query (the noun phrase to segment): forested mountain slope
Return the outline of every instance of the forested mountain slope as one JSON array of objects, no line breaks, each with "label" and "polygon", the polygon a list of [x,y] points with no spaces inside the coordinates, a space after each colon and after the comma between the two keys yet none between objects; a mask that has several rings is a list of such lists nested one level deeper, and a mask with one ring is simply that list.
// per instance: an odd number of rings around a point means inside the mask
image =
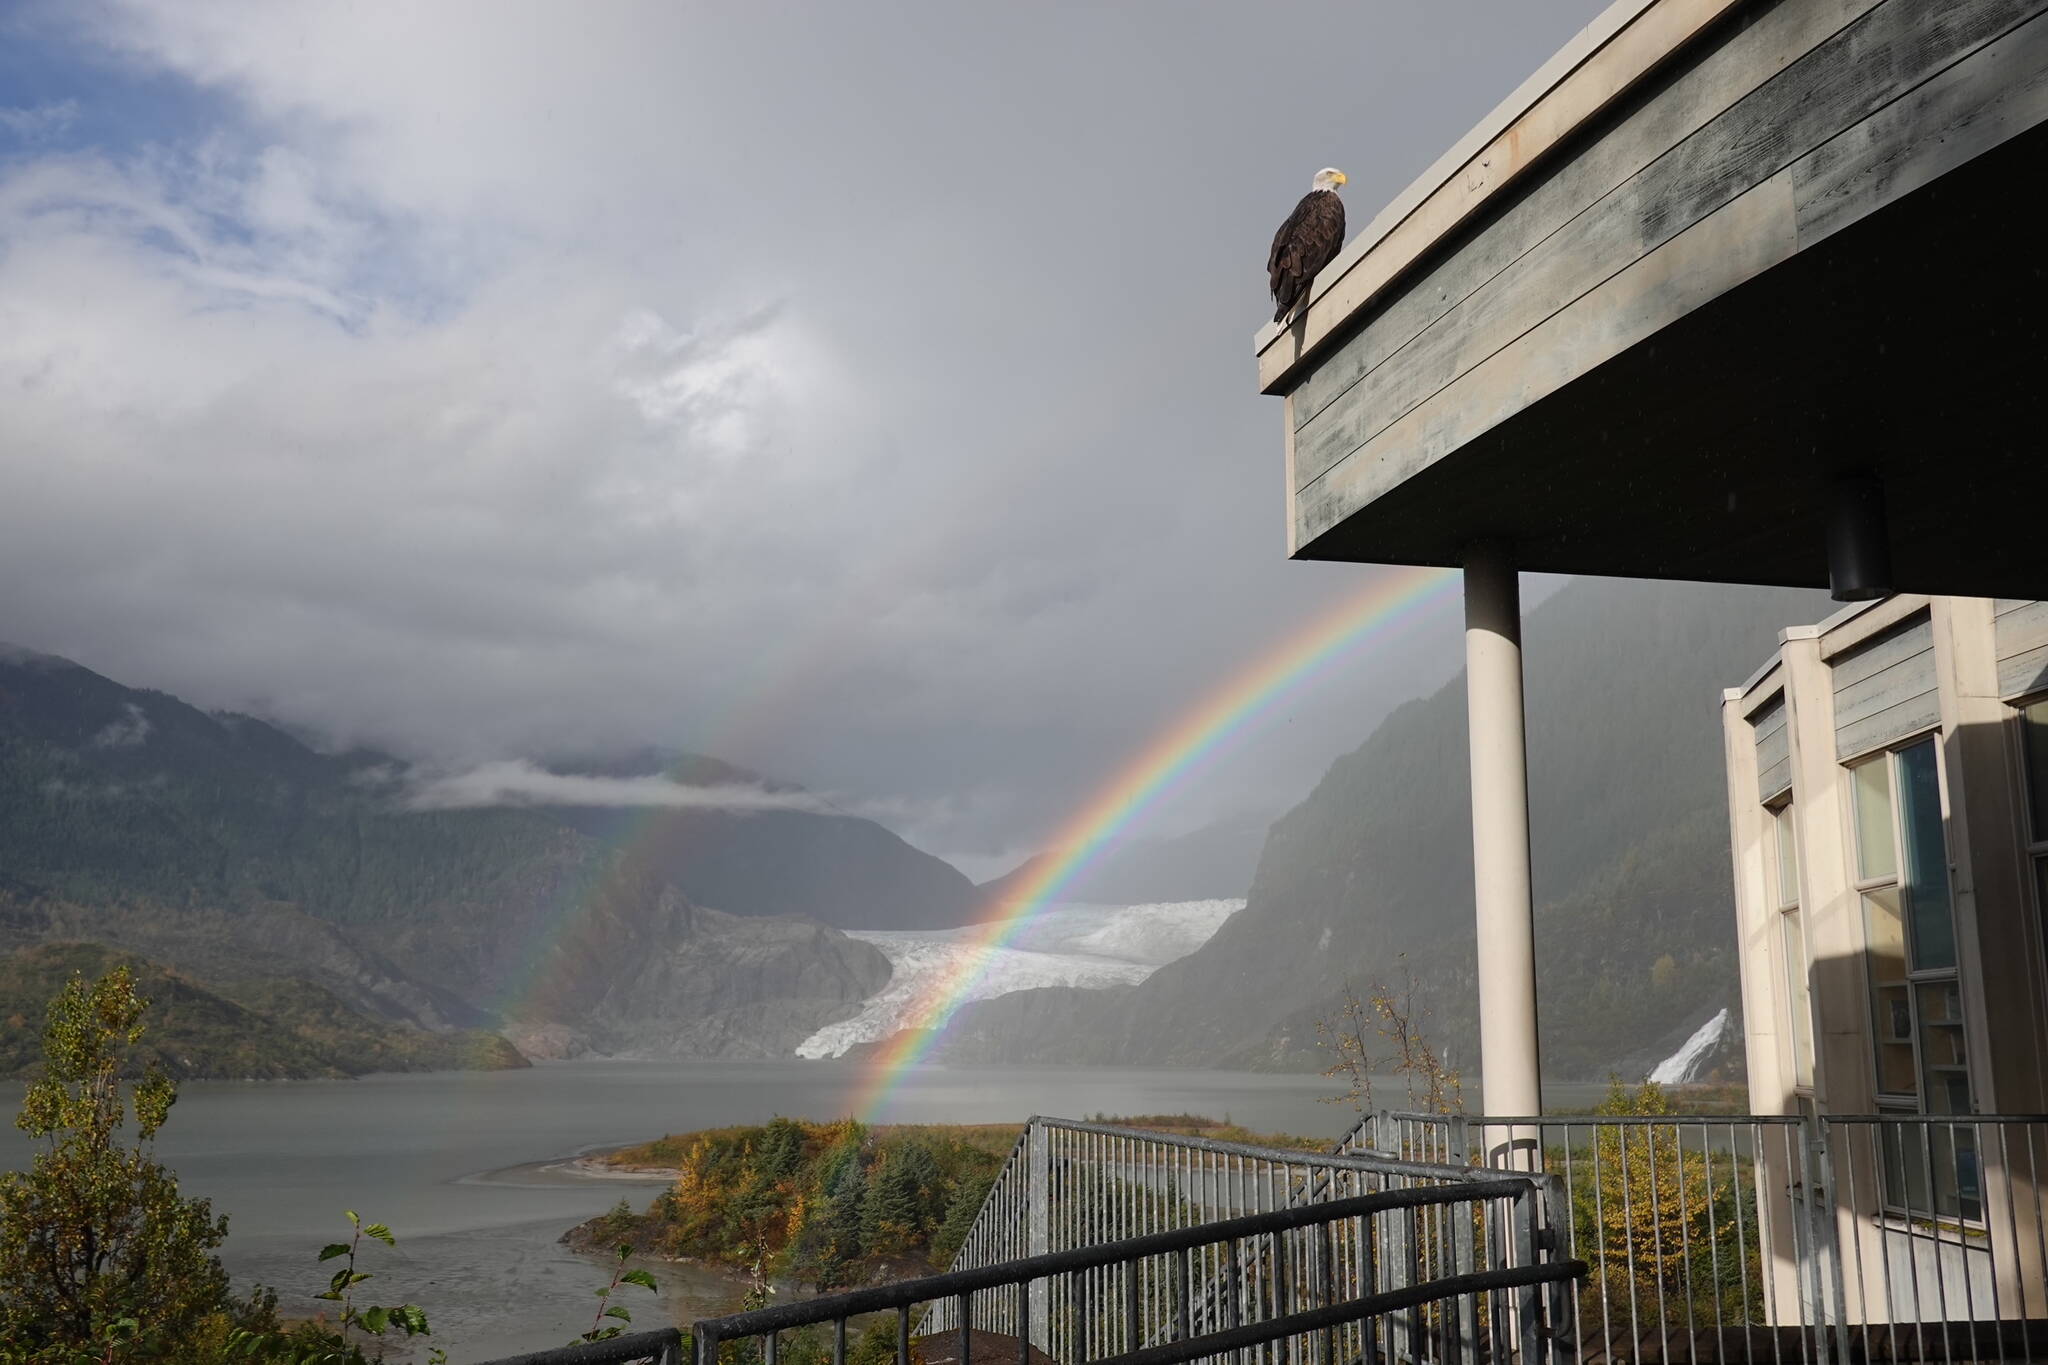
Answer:
[{"label": "forested mountain slope", "polygon": [[[827,811],[549,808],[413,809],[396,763],[376,753],[326,755],[254,717],[208,714],[164,693],[128,688],[65,659],[0,645],[0,950],[68,939],[114,945],[209,983],[306,975],[363,1015],[436,1029],[502,1024],[551,1052],[620,1047],[701,1055],[780,1055],[821,1024],[850,1015],[890,974],[880,952],[799,915],[850,925],[959,924],[975,909],[971,882],[871,821]],[[759,782],[711,760],[670,757],[680,781]],[[650,773],[661,760],[640,758],[627,766]]]},{"label": "forested mountain slope", "polygon": [[[1718,690],[1747,676],[1773,645],[1778,628],[1824,616],[1828,604],[1811,592],[1577,580],[1529,613],[1525,636],[1540,997],[1548,1075],[1595,1078],[1629,1063],[1736,997],[1736,977]],[[1105,993],[1035,992],[972,1005],[956,1015],[938,1054],[958,1059],[1307,1066],[1317,1061],[1315,1020],[1335,1013],[1343,989],[1414,977],[1416,1001],[1457,1062],[1475,1056],[1476,1022],[1465,703],[1463,678],[1396,710],[1356,750],[1335,761],[1311,795],[1272,826],[1245,907],[1199,950],[1135,986]]]}]

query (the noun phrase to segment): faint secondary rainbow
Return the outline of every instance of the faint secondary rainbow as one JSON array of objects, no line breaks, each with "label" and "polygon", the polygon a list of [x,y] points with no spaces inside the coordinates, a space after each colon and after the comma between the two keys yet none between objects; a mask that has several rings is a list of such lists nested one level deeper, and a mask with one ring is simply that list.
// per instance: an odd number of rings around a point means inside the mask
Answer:
[{"label": "faint secondary rainbow", "polygon": [[1303,687],[1332,664],[1435,603],[1453,597],[1458,577],[1449,570],[1404,568],[1381,572],[1363,589],[1285,639],[1199,701],[1155,737],[1069,819],[1049,842],[1054,852],[992,910],[952,968],[940,975],[913,1009],[906,1027],[876,1051],[858,1112],[871,1119],[900,1076],[921,1060],[942,1028],[972,994],[999,949],[1008,943],[1039,909],[1051,901],[1125,831],[1183,779],[1280,700]]}]

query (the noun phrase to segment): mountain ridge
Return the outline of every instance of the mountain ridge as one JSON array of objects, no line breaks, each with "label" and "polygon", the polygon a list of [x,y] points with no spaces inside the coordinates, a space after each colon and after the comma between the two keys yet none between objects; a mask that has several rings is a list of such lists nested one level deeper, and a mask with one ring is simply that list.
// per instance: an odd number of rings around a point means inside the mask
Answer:
[{"label": "mountain ridge", "polygon": [[[1739,1015],[1717,692],[1749,673],[1783,627],[1827,610],[1818,593],[1576,579],[1529,613],[1525,634],[1537,947],[1545,1074],[1585,1080],[1654,1060],[1644,1050],[1727,1004]],[[1303,1069],[1323,1065],[1316,1025],[1339,1010],[1342,990],[1413,984],[1431,1036],[1459,1066],[1476,1055],[1475,955],[1463,676],[1431,694],[1401,704],[1353,751],[1336,759],[1307,797],[1275,822],[1260,854],[1247,905],[1199,949],[1135,985],[1097,992],[1036,991],[965,1005],[928,1053],[953,1062],[1050,1060]]]},{"label": "mountain ridge", "polygon": [[[259,717],[202,711],[165,692],[126,686],[55,654],[0,645],[0,824],[11,836],[0,878],[0,950],[19,953],[59,939],[99,943],[216,988],[244,977],[307,976],[363,1019],[439,1031],[501,1025],[550,1055],[626,1049],[651,1055],[784,1056],[802,1036],[850,1014],[889,978],[887,958],[830,924],[966,923],[976,904],[966,876],[862,816],[810,810],[624,809],[511,805],[411,810],[389,756],[367,749],[326,755]],[[715,759],[661,752],[658,768],[796,793]],[[630,755],[611,764],[612,775],[647,776],[648,757]]]}]

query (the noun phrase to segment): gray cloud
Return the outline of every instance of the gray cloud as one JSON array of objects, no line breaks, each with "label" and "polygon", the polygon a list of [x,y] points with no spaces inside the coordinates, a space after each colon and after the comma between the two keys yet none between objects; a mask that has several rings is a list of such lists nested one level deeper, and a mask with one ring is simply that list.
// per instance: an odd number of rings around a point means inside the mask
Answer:
[{"label": "gray cloud", "polygon": [[553,773],[521,759],[486,763],[460,773],[430,777],[415,783],[403,800],[412,809],[454,809],[525,805],[686,808],[747,811],[764,810],[833,811],[832,803],[801,790],[775,790],[747,784],[685,785],[660,776],[610,777]]},{"label": "gray cloud", "polygon": [[138,747],[145,742],[153,726],[138,704],[124,703],[122,716],[109,723],[94,735],[90,742],[92,747],[107,749]]},{"label": "gray cloud", "polygon": [[[1408,0],[1385,4],[530,6],[51,5],[42,16],[87,54],[211,92],[232,117],[121,148],[28,155],[0,167],[0,573],[11,586],[0,634],[208,705],[251,709],[466,771],[522,754],[665,743],[898,811],[906,835],[979,871],[1032,847],[1165,724],[1372,573],[1281,559],[1277,411],[1249,382],[1266,237],[1319,165],[1345,166],[1361,222],[1593,14],[1592,0],[1468,8]],[[1399,700],[1457,667],[1457,622],[1448,611],[1391,633],[1188,781],[1152,827],[1181,829],[1237,806],[1277,810]]]}]

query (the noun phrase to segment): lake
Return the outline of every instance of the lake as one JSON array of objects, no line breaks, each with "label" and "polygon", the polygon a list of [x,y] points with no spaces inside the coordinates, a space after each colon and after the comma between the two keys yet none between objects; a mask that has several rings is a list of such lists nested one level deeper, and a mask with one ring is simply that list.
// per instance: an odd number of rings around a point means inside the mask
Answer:
[{"label": "lake", "polygon": [[[419,1302],[456,1363],[560,1344],[587,1327],[606,1269],[556,1244],[563,1230],[626,1197],[644,1205],[661,1181],[598,1181],[561,1168],[560,1162],[584,1151],[705,1127],[766,1121],[776,1115],[823,1120],[843,1117],[859,1099],[864,1073],[856,1064],[793,1061],[774,1063],[585,1062],[542,1064],[523,1071],[370,1076],[350,1081],[186,1083],[156,1146],[188,1194],[205,1196],[232,1219],[224,1259],[242,1287],[256,1281],[279,1288],[289,1311],[308,1312],[326,1274],[314,1259],[320,1245],[345,1238],[347,1208],[392,1226],[397,1250],[372,1247],[363,1268],[377,1274],[374,1302]],[[931,1068],[908,1072],[876,1115],[879,1122],[1000,1122],[1031,1116],[1190,1112],[1229,1118],[1258,1130],[1338,1137],[1351,1120],[1349,1108],[1318,1102],[1335,1084],[1317,1076],[1099,1068]],[[637,1327],[683,1322],[738,1306],[726,1279],[687,1267],[663,1267],[661,1299],[629,1289]],[[20,1168],[32,1160],[33,1144],[10,1125],[0,1135],[0,1159]],[[0,1104],[18,1109],[21,1085],[0,1086]]]}]

